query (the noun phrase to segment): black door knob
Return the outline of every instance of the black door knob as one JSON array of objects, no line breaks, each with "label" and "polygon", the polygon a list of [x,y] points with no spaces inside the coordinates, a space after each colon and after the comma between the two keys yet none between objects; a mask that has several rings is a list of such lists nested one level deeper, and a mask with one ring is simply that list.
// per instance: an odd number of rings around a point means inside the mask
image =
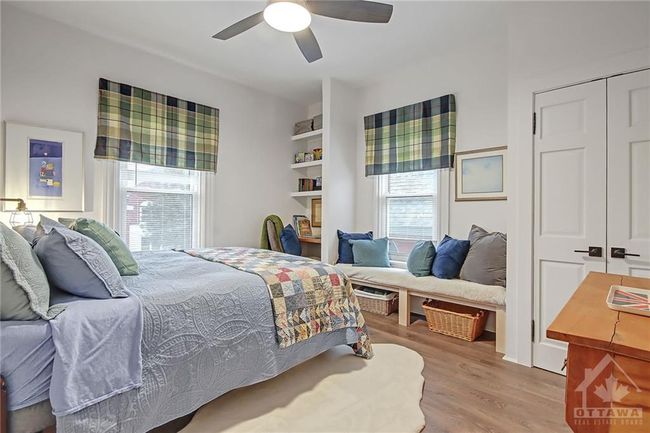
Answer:
[{"label": "black door knob", "polygon": [[622,259],[626,258],[626,256],[636,257],[640,257],[640,255],[638,254],[631,253],[627,253],[625,248],[617,247],[612,247],[611,250],[611,257],[614,258],[622,258]]},{"label": "black door knob", "polygon": [[581,253],[585,253],[589,255],[591,257],[602,257],[602,247],[598,247],[590,246],[589,245],[588,250],[574,250],[574,252]]}]

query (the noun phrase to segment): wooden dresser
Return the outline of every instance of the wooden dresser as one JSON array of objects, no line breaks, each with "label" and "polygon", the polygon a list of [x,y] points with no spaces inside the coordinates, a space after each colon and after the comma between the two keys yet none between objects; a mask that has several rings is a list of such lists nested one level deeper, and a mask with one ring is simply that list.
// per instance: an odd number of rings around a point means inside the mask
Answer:
[{"label": "wooden dresser", "polygon": [[584,280],[571,298],[547,330],[547,337],[568,342],[565,420],[574,432],[587,433],[623,433],[650,432],[650,317],[618,312],[607,308],[606,299],[610,286],[615,284],[650,289],[650,279],[592,272]]}]

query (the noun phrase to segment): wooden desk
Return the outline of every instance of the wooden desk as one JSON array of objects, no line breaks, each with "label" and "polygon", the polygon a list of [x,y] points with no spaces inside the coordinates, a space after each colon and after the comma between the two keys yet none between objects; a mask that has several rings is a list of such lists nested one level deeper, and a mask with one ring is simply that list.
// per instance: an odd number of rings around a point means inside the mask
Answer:
[{"label": "wooden desk", "polygon": [[650,317],[646,317],[612,310],[607,307],[606,299],[610,286],[615,284],[650,289],[650,279],[592,272],[585,279],[547,330],[547,337],[569,343],[567,359],[566,404],[565,420],[575,433],[623,433],[650,432]]}]

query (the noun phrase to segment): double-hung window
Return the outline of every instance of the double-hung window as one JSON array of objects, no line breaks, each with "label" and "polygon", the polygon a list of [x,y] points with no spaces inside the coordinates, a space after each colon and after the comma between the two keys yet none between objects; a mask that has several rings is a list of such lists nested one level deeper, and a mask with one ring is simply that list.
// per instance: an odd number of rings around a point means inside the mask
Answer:
[{"label": "double-hung window", "polygon": [[198,228],[200,176],[198,172],[184,169],[170,168],[127,162],[119,162],[119,232],[131,250],[136,251],[147,250],[151,251],[175,248],[190,248],[198,244]]},{"label": "double-hung window", "polygon": [[427,240],[438,241],[441,213],[439,195],[442,172],[437,170],[390,174],[379,176],[378,186],[379,192],[379,234],[390,238],[390,259],[396,261],[405,261],[415,244],[421,240]]}]

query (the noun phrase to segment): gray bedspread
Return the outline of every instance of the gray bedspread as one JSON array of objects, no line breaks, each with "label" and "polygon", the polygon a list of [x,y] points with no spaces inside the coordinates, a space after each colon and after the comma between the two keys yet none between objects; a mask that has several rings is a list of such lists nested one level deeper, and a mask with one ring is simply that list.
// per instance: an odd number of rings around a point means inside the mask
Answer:
[{"label": "gray bedspread", "polygon": [[319,335],[284,349],[280,348],[277,341],[268,289],[260,277],[178,252],[137,253],[141,274],[134,277],[124,277],[128,289],[138,297],[142,304],[143,318],[142,361],[142,386],[109,398],[75,413],[57,418],[57,433],[144,432],[191,412],[228,391],[270,378],[334,346],[355,343],[358,334],[351,328]]}]

